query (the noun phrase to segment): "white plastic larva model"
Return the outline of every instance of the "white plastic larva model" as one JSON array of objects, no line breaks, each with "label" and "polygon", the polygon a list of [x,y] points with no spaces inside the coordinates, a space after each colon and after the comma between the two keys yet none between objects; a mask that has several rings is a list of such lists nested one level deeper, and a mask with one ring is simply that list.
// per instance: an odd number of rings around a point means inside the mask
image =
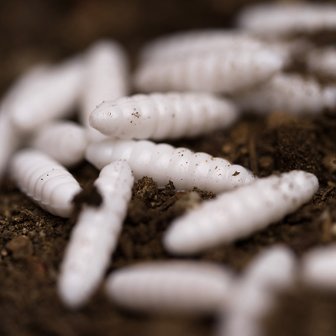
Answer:
[{"label": "white plastic larva model", "polygon": [[235,287],[232,292],[231,300],[229,307],[224,301],[223,317],[217,335],[220,336],[253,336],[262,336],[261,324],[261,318],[272,308],[278,292],[292,285],[296,277],[296,261],[293,254],[287,248],[279,246],[275,246],[261,253],[251,264],[245,272],[241,280],[237,282]]},{"label": "white plastic larva model", "polygon": [[[129,79],[127,58],[121,46],[115,42],[106,40],[95,43],[90,49],[86,57],[85,84],[83,87],[80,102],[80,115],[81,121],[84,125],[89,127],[89,115],[98,105],[107,100],[113,100],[128,94],[129,88]],[[99,138],[99,133],[94,130],[90,127],[89,133],[95,138]]]},{"label": "white plastic larva model", "polygon": [[88,142],[86,130],[77,124],[69,121],[60,121],[58,122],[52,122],[44,126],[33,138],[31,142],[32,147],[40,150],[47,154],[61,164],[65,166],[71,166],[76,164],[83,160]]},{"label": "white plastic larva model", "polygon": [[317,4],[307,3],[302,3],[290,3],[286,4],[282,3],[276,4],[264,4],[251,7],[242,12],[239,18],[239,25],[248,31],[260,34],[261,35],[272,35],[276,36],[293,34],[298,33],[305,33],[324,30],[336,30],[336,6],[331,4]]},{"label": "white plastic larva model", "polygon": [[203,190],[210,191],[215,193],[234,188],[252,182],[254,178],[252,174],[242,166],[236,165],[231,165],[227,160],[220,158],[215,158],[205,153],[195,153],[185,148],[175,148],[167,144],[158,144],[148,141],[119,141],[107,140],[102,142],[89,145],[86,154],[86,159],[95,166],[100,169],[110,162],[120,159],[128,161],[136,179],[146,176],[152,177],[160,186],[164,185],[170,181],[172,181],[177,189],[190,189],[197,187]]},{"label": "white plastic larva model", "polygon": [[114,101],[105,102],[98,106],[92,113],[90,117],[90,121],[92,126],[104,134],[112,137],[128,139],[136,138],[141,139],[153,138],[157,140],[167,138],[174,138],[195,136],[200,134],[209,132],[216,129],[228,127],[236,120],[238,113],[234,105],[227,100],[218,98],[210,94],[198,93],[200,94],[188,93],[183,94],[173,93],[161,94],[155,93],[147,95],[137,95],[121,98]]},{"label": "white plastic larva model", "polygon": [[16,128],[23,133],[28,133],[37,129],[43,124],[53,119],[60,118],[69,115],[78,99],[82,82],[82,61],[79,57],[57,66],[44,68],[35,77],[30,78],[29,82],[19,89],[15,91],[10,100],[7,101],[6,107],[13,123]]},{"label": "white plastic larva model", "polygon": [[332,243],[332,245],[324,247],[317,248],[310,251],[303,257],[302,266],[302,273],[301,275],[303,282],[311,286],[332,290],[336,290],[336,245]]},{"label": "white plastic larva model", "polygon": [[308,54],[307,61],[307,66],[310,71],[319,75],[324,76],[331,79],[336,79],[336,47],[330,47],[323,50],[317,49]]},{"label": "white plastic larva model", "polygon": [[223,268],[209,263],[180,261],[169,261],[167,262],[156,262],[140,264],[122,269],[111,274],[107,280],[106,285],[106,291],[108,295],[113,301],[121,306],[129,309],[154,313],[174,313],[197,314],[207,314],[216,312],[221,305],[228,301],[232,285],[232,277],[230,273]]},{"label": "white plastic larva model", "polygon": [[63,217],[69,217],[72,210],[72,199],[81,189],[78,183],[74,178],[65,168],[43,153],[36,150],[29,149],[18,152],[12,159],[10,170],[14,179],[21,190],[39,204],[42,208],[55,215]]},{"label": "white plastic larva model", "polygon": [[327,87],[322,87],[319,83],[314,80],[304,79],[301,76],[293,74],[277,74],[270,81],[256,88],[236,96],[235,100],[238,106],[244,110],[260,113],[268,113],[279,110],[294,114],[312,114],[321,112],[324,108],[329,107],[336,106],[336,90],[331,90]]},{"label": "white plastic larva model", "polygon": [[256,50],[244,49],[238,51],[234,50],[229,50],[225,52],[210,52],[206,53],[189,55],[190,56],[164,61],[159,60],[142,63],[135,74],[135,84],[138,89],[145,91],[200,91],[209,92],[230,93],[253,86],[268,79],[274,74],[281,69],[284,63],[283,56],[276,52],[271,50],[261,48]]},{"label": "white plastic larva model", "polygon": [[75,308],[86,302],[98,286],[103,277],[110,260],[111,254],[116,246],[123,220],[126,214],[128,202],[131,196],[133,183],[133,177],[130,169],[127,163],[123,161],[116,161],[104,167],[95,183],[96,186],[103,199],[102,205],[97,207],[86,206],[82,211],[72,233],[61,268],[61,272],[58,285],[60,295],[65,304],[70,307]]},{"label": "white plastic larva model", "polygon": [[164,245],[169,252],[177,254],[194,254],[222,243],[227,243],[247,236],[256,231],[260,230],[281,219],[286,215],[296,210],[313,196],[318,187],[318,180],[314,175],[303,171],[292,171],[292,172],[260,179],[249,185],[230,192],[219,195],[216,199],[203,202],[199,207],[176,219],[164,237]]}]

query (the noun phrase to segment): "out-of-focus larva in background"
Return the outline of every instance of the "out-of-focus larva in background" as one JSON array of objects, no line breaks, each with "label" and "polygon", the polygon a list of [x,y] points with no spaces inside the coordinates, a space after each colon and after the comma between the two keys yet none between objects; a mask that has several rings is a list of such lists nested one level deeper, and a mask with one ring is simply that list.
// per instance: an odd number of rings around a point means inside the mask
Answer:
[{"label": "out-of-focus larva in background", "polygon": [[104,167],[95,183],[96,188],[102,197],[102,204],[98,206],[93,206],[85,205],[74,228],[61,266],[61,270],[58,287],[61,298],[66,305],[73,308],[77,308],[86,302],[98,286],[103,277],[110,260],[111,254],[115,249],[124,218],[126,214],[128,202],[132,194],[133,178],[131,171],[128,165],[125,161],[116,161]]},{"label": "out-of-focus larva in background", "polygon": [[106,282],[106,291],[111,300],[121,306],[132,310],[143,311],[156,314],[161,313],[208,314],[215,313],[219,307],[225,306],[229,299],[233,283],[233,279],[231,273],[224,268],[211,263],[187,261],[165,261],[163,262],[152,262],[144,263],[124,268],[112,273],[108,278]]},{"label": "out-of-focus larva in background", "polygon": [[154,94],[144,95],[140,94],[129,97],[125,97],[112,101],[108,101],[101,104],[93,111],[90,117],[90,122],[92,126],[104,134],[113,137],[127,139],[146,139],[151,138],[156,140],[170,138],[188,137],[210,132],[216,129],[225,128],[231,125],[237,118],[239,114],[234,105],[228,100],[224,98],[219,98],[213,95],[204,93],[169,93],[165,94],[153,93]]},{"label": "out-of-focus larva in background", "polygon": [[76,123],[68,121],[55,121],[45,125],[36,133],[31,141],[31,146],[42,151],[54,159],[61,164],[67,167],[72,166],[80,162],[84,159],[85,152],[88,142],[88,138],[86,130]]},{"label": "out-of-focus larva in background", "polygon": [[129,83],[128,62],[126,54],[122,48],[117,42],[110,40],[101,40],[92,45],[84,56],[85,62],[84,79],[85,85],[83,85],[79,104],[80,106],[80,119],[82,124],[89,128],[89,135],[92,135],[93,139],[98,138],[104,138],[101,134],[92,129],[89,124],[89,115],[98,105],[107,100],[113,100],[125,96],[129,93]]},{"label": "out-of-focus larva in background", "polygon": [[66,169],[58,163],[43,153],[33,149],[26,149],[18,152],[12,159],[10,166],[10,171],[14,180],[23,193],[30,197],[44,209],[55,215],[63,217],[69,217],[73,208],[72,200],[75,195],[81,191],[80,185]]},{"label": "out-of-focus larva in background", "polygon": [[336,87],[330,86],[323,86],[313,79],[306,79],[297,74],[284,74],[280,73],[271,78],[269,81],[253,89],[242,92],[236,95],[234,100],[241,109],[248,111],[252,111],[256,113],[269,113],[273,111],[285,111],[294,114],[314,114],[322,112],[326,107],[331,109],[336,107]]},{"label": "out-of-focus larva in background", "polygon": [[102,142],[89,145],[86,154],[86,159],[95,166],[100,169],[109,163],[119,159],[126,160],[129,164],[136,179],[140,179],[144,176],[152,177],[158,184],[162,186],[172,181],[177,189],[190,189],[196,187],[202,190],[210,191],[216,193],[226,190],[232,189],[252,182],[254,178],[251,172],[239,165],[233,165],[228,161],[222,158],[216,158],[204,153],[195,153],[185,148],[176,148],[167,144],[158,144],[148,141],[121,141],[106,140]]},{"label": "out-of-focus larva in background", "polygon": [[230,305],[225,304],[222,313],[222,319],[219,324],[217,336],[259,336],[263,335],[261,324],[262,317],[269,311],[270,311],[275,303],[276,297],[279,292],[289,287],[294,283],[297,274],[296,270],[297,266],[296,260],[292,252],[285,247],[276,245],[260,253],[250,264],[240,279],[239,278],[232,290]]},{"label": "out-of-focus larva in background", "polygon": [[296,210],[303,204],[310,200],[318,188],[318,181],[315,175],[302,171],[293,171],[279,176],[272,176],[256,180],[251,184],[220,195],[215,199],[203,202],[199,207],[188,212],[173,222],[164,237],[164,245],[169,252],[177,254],[194,254],[219,244],[228,243],[247,236],[281,219],[286,215]]},{"label": "out-of-focus larva in background", "polygon": [[[307,57],[307,67],[311,72],[321,76],[326,77],[330,79],[336,80],[336,47],[328,47],[330,48],[312,50]],[[336,28],[335,30],[335,36],[336,34]]]},{"label": "out-of-focus larva in background", "polygon": [[321,4],[305,2],[298,2],[294,3],[278,3],[254,5],[242,11],[238,19],[238,26],[251,33],[256,33],[260,35],[277,36],[293,35],[300,33],[309,33],[317,31],[332,30],[336,30],[336,6],[332,4]]}]

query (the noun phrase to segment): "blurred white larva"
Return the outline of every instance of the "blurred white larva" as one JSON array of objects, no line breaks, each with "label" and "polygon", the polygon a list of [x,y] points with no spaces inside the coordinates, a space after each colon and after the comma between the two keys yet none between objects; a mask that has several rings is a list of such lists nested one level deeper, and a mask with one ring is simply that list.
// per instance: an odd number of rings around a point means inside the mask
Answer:
[{"label": "blurred white larva", "polygon": [[302,281],[308,285],[319,288],[332,290],[336,290],[336,245],[333,244],[325,247],[316,248],[310,251],[303,257],[302,266],[302,273],[301,275]]},{"label": "blurred white larva", "polygon": [[318,49],[314,50],[308,54],[307,59],[307,66],[310,71],[319,75],[332,79],[336,79],[336,47],[330,47],[323,49]]},{"label": "blurred white larva", "polygon": [[305,79],[298,75],[294,74],[277,74],[263,85],[239,94],[235,96],[235,101],[240,108],[247,111],[252,111],[258,113],[270,113],[273,111],[285,111],[294,114],[312,114],[321,112],[325,107],[332,108],[336,106],[336,90],[329,89],[328,87],[322,87],[319,83],[312,79]]},{"label": "blurred white larva", "polygon": [[223,52],[217,52],[197,53],[184,57],[168,60],[158,60],[141,63],[135,75],[135,86],[140,90],[148,92],[151,91],[199,91],[221,93],[232,93],[252,86],[268,79],[283,67],[284,61],[282,55],[266,48],[255,49],[230,50]]},{"label": "blurred white larva", "polygon": [[288,35],[298,33],[306,33],[325,30],[336,30],[336,6],[332,4],[316,4],[304,2],[298,2],[294,3],[278,3],[255,5],[242,11],[238,20],[239,26],[250,32],[256,33],[262,35],[274,35],[272,36]]},{"label": "blurred white larva", "polygon": [[203,202],[199,207],[192,210],[174,221],[164,237],[164,244],[167,250],[172,253],[185,255],[197,253],[222,243],[228,243],[247,236],[281,219],[288,214],[298,209],[301,205],[310,200],[318,187],[318,181],[315,175],[302,171],[294,171],[278,176],[272,176],[256,180],[254,183],[220,195],[216,199]]},{"label": "blurred white larva", "polygon": [[252,174],[246,169],[239,165],[232,165],[226,160],[222,158],[216,158],[204,153],[195,153],[185,148],[175,148],[167,144],[158,144],[148,141],[119,141],[107,140],[102,142],[89,145],[86,154],[86,159],[95,166],[100,169],[109,163],[119,159],[126,160],[129,164],[136,179],[146,176],[152,177],[160,186],[164,185],[170,181],[172,181],[177,189],[191,189],[194,187],[204,190],[216,193],[234,188],[252,182],[254,178]]},{"label": "blurred white larva", "polygon": [[82,78],[83,66],[81,58],[76,58],[53,67],[45,67],[37,72],[36,76],[30,76],[29,82],[19,86],[18,90],[13,90],[13,94],[7,102],[6,107],[14,125],[21,133],[28,133],[37,130],[45,123],[53,119],[60,118],[69,115],[72,111],[79,96],[82,83]]},{"label": "blurred white larva", "polygon": [[89,134],[96,138],[95,135],[99,138],[99,133],[91,128],[89,124],[89,115],[98,105],[107,100],[113,100],[128,94],[129,88],[129,80],[127,56],[121,46],[116,42],[107,40],[103,40],[95,43],[88,51],[85,60],[85,85],[83,86],[80,101],[80,118],[82,123],[90,129]]},{"label": "blurred white larva", "polygon": [[241,280],[237,282],[232,292],[231,300],[229,306],[224,302],[223,312],[217,334],[219,336],[259,336],[263,335],[261,324],[262,317],[271,309],[275,302],[278,292],[292,285],[296,277],[296,261],[294,255],[286,247],[280,246],[275,246],[264,251],[253,260],[244,273]]},{"label": "blurred white larva", "polygon": [[61,271],[58,284],[58,288],[61,298],[66,305],[72,308],[76,308],[82,305],[87,301],[98,286],[103,277],[117,243],[123,220],[126,214],[128,202],[131,196],[133,183],[134,178],[128,165],[125,161],[116,161],[103,168],[95,184],[104,201],[99,207],[86,206],[84,207],[74,228],[61,267]]},{"label": "blurred white larva", "polygon": [[83,160],[88,142],[87,136],[87,132],[84,128],[73,122],[67,121],[57,121],[44,125],[34,136],[31,142],[32,147],[40,150],[48,155],[64,166],[68,167],[76,164]]},{"label": "blurred white larva", "polygon": [[121,306],[132,310],[143,311],[156,314],[161,313],[207,314],[216,312],[220,306],[225,305],[229,298],[232,285],[232,276],[227,270],[219,266],[212,264],[203,262],[181,261],[169,261],[165,262],[150,262],[128,267],[112,273],[108,278],[106,284],[106,291],[108,296],[116,303]]},{"label": "blurred white larva", "polygon": [[10,171],[14,179],[21,190],[30,197],[44,209],[55,215],[63,217],[69,217],[73,208],[72,203],[72,199],[77,193],[81,191],[81,187],[71,174],[61,165],[43,153],[32,149],[27,149],[19,152],[14,156],[11,162]]},{"label": "blurred white larva", "polygon": [[220,99],[210,94],[200,93],[170,93],[164,94],[155,93],[147,95],[136,95],[102,103],[93,111],[90,117],[90,122],[92,126],[104,134],[113,137],[127,139],[146,139],[150,138],[158,140],[160,139],[186,137],[194,136],[212,131],[216,129],[228,127],[238,118],[238,112],[234,105],[224,98]]}]

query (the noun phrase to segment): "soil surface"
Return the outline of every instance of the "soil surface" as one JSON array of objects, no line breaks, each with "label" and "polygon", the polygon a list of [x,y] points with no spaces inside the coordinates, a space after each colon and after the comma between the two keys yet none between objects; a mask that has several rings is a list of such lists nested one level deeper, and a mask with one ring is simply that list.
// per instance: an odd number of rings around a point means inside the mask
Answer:
[{"label": "soil surface", "polygon": [[[8,177],[0,188],[0,335],[63,335],[67,336],[84,335],[176,335],[212,335],[216,321],[216,316],[202,319],[136,314],[121,310],[108,300],[101,289],[87,305],[78,311],[70,311],[63,306],[57,297],[56,284],[60,263],[77,214],[67,221],[48,214],[17,190]],[[264,230],[234,244],[220,246],[199,255],[193,259],[214,261],[230,267],[239,273],[260,250],[279,242],[290,247],[298,257],[313,247],[336,241],[336,115],[327,111],[316,117],[293,118],[282,112],[271,111],[267,117],[245,116],[228,130],[215,132],[193,140],[181,140],[172,144],[211,154],[245,166],[261,177],[274,173],[302,169],[316,174],[321,186],[312,200],[293,214]],[[6,45],[0,60],[1,67],[0,88],[5,89],[15,76],[37,60],[56,59],[81,49],[99,36],[113,36],[122,41],[131,53],[148,38],[179,29],[228,25],[234,11],[246,1],[227,1],[225,6],[218,0],[185,2],[173,1],[159,9],[154,1],[70,1],[67,7],[63,1],[32,1],[32,8],[26,8],[24,1],[14,0],[0,4],[1,30]],[[196,203],[214,196],[199,190],[177,192],[172,183],[160,189],[149,177],[144,177],[135,184],[132,197],[117,249],[112,258],[108,272],[143,260],[162,260],[171,258],[163,248],[161,238],[171,221]],[[275,336],[331,336],[336,334],[336,295],[298,286],[280,296],[278,304],[264,319],[265,334]],[[84,193],[76,200],[98,204],[101,200],[91,187],[99,172],[87,162],[71,170],[92,199]],[[163,15],[150,15],[151,6]],[[46,34],[41,34],[40,27],[46,28]],[[37,23],[32,19],[34,12],[38,18]],[[18,41],[9,38],[18,35]]]}]

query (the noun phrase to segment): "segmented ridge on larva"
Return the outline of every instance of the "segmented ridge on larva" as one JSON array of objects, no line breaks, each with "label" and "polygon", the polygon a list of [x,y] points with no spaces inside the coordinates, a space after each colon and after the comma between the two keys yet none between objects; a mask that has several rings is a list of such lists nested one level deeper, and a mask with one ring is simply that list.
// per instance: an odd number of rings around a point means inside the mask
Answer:
[{"label": "segmented ridge on larva", "polygon": [[90,129],[89,133],[94,139],[104,137],[91,128],[89,124],[89,114],[100,104],[106,100],[112,100],[127,95],[129,90],[129,85],[128,62],[127,57],[121,46],[117,42],[110,40],[102,40],[97,42],[89,49],[85,58],[85,64],[86,66],[84,76],[85,80],[85,84],[82,89],[80,101],[80,118],[82,123]]},{"label": "segmented ridge on larva", "polygon": [[116,161],[103,168],[95,184],[103,199],[102,205],[98,207],[86,206],[84,207],[72,232],[70,242],[66,250],[65,256],[61,266],[61,271],[58,286],[59,293],[61,298],[66,305],[73,308],[77,308],[85,303],[96,289],[103,277],[111,258],[111,254],[115,249],[124,218],[126,214],[128,203],[131,197],[133,182],[134,178],[128,165],[125,161]]},{"label": "segmented ridge on larva", "polygon": [[203,202],[200,206],[174,221],[164,237],[164,245],[169,252],[176,254],[193,254],[223,243],[228,243],[247,236],[281,219],[286,215],[298,209],[301,205],[310,200],[318,187],[318,181],[315,175],[302,171],[294,171],[280,175],[259,179],[253,183],[230,192],[219,195],[216,199]]},{"label": "segmented ridge on larva", "polygon": [[260,86],[237,95],[234,100],[241,109],[258,113],[269,113],[273,111],[285,111],[294,114],[310,114],[319,113],[325,108],[332,108],[336,106],[336,91],[328,87],[323,87],[316,81],[312,79],[305,79],[298,75],[294,74],[277,74],[267,82]]},{"label": "segmented ridge on larva", "polygon": [[282,3],[264,4],[253,6],[242,11],[238,20],[238,25],[248,31],[260,34],[261,35],[288,35],[298,33],[305,33],[326,30],[336,30],[336,6],[332,4],[315,4],[304,2],[300,3],[290,3],[286,4]]},{"label": "segmented ridge on larva", "polygon": [[90,122],[92,126],[104,134],[113,137],[125,139],[146,139],[151,138],[156,140],[170,138],[189,137],[212,131],[218,129],[227,127],[233,123],[238,117],[238,112],[234,105],[226,99],[221,99],[210,94],[198,93],[200,94],[188,93],[169,93],[165,94],[153,93],[154,94],[144,95],[140,94],[102,103],[93,111],[90,117]]},{"label": "segmented ridge on larva", "polygon": [[316,49],[309,53],[307,57],[307,66],[310,71],[319,75],[324,76],[331,79],[336,79],[336,47],[330,47],[323,49]]},{"label": "segmented ridge on larva", "polygon": [[59,121],[47,124],[38,132],[36,133],[31,142],[31,146],[47,154],[61,164],[67,167],[72,166],[80,162],[84,159],[85,152],[88,142],[87,132],[84,128],[73,122],[67,121]]},{"label": "segmented ridge on larva", "polygon": [[215,193],[234,188],[252,182],[254,178],[252,174],[246,169],[239,165],[231,165],[230,162],[222,158],[216,158],[204,153],[195,153],[185,148],[175,148],[167,144],[158,144],[148,141],[119,141],[107,140],[102,142],[89,145],[86,154],[86,159],[95,166],[100,169],[109,163],[119,159],[126,160],[129,164],[136,179],[140,179],[144,176],[149,176],[162,187],[170,181],[172,181],[177,189],[190,189],[197,187],[202,190],[211,191]]},{"label": "segmented ridge on larva", "polygon": [[308,285],[324,289],[335,290],[336,288],[336,244],[331,244],[333,245],[313,249],[306,254],[303,258],[302,265],[302,273],[301,275],[302,281]]},{"label": "segmented ridge on larva", "polygon": [[116,303],[121,306],[129,309],[154,313],[174,313],[197,314],[207,314],[215,312],[229,300],[230,293],[232,286],[232,276],[226,269],[212,264],[203,262],[181,261],[169,261],[165,262],[150,262],[128,267],[112,273],[108,278],[106,284],[106,291],[109,297]]},{"label": "segmented ridge on larva", "polygon": [[232,298],[229,306],[224,305],[223,318],[220,324],[217,335],[220,336],[249,336],[262,335],[261,318],[273,307],[278,292],[292,285],[296,277],[296,261],[293,253],[283,246],[274,246],[264,251],[253,260],[243,275],[240,281],[236,282],[235,288],[232,291]]},{"label": "segmented ridge on larva", "polygon": [[199,54],[197,53],[179,59],[165,60],[157,60],[150,62],[145,62],[140,65],[135,74],[134,81],[136,88],[145,92],[154,91],[199,91],[221,93],[232,93],[252,86],[267,80],[282,68],[285,61],[282,55],[272,50],[261,48],[256,50],[245,49],[238,51],[234,50],[230,50],[223,52],[211,52]]},{"label": "segmented ridge on larva", "polygon": [[13,177],[21,191],[30,197],[44,209],[52,214],[63,217],[69,217],[73,208],[72,199],[81,189],[80,185],[66,169],[58,163],[43,153],[32,149],[26,149],[18,152],[12,159],[10,169]]},{"label": "segmented ridge on larva", "polygon": [[81,58],[75,58],[60,65],[50,67],[46,67],[37,70],[35,74],[28,76],[29,78],[23,81],[24,85],[19,85],[18,89],[13,88],[13,94],[6,103],[6,107],[13,123],[16,128],[23,133],[31,132],[37,130],[44,124],[50,120],[67,116],[71,113],[78,99],[82,82],[82,74],[83,66]]}]

